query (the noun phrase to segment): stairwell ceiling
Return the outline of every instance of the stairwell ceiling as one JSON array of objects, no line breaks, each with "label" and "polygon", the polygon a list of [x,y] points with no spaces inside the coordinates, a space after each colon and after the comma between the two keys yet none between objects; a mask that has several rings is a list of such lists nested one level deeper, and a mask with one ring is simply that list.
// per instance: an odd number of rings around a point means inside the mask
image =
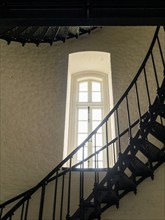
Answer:
[{"label": "stairwell ceiling", "polygon": [[165,0],[148,1],[150,0],[0,0],[0,25],[3,24],[25,25],[34,26],[32,25],[45,26],[92,26],[115,25],[165,25]]},{"label": "stairwell ceiling", "polygon": [[165,26],[165,1],[163,0],[150,1],[146,0],[106,0],[33,0],[0,0],[0,38],[5,40],[9,43],[12,41],[17,41],[22,43],[22,45],[28,42],[34,43],[38,45],[43,42],[53,44],[53,42],[61,40],[65,42],[69,38],[74,37],[76,38],[85,33],[90,33],[95,28],[99,26],[134,25],[154,25],[156,26],[161,25]]}]

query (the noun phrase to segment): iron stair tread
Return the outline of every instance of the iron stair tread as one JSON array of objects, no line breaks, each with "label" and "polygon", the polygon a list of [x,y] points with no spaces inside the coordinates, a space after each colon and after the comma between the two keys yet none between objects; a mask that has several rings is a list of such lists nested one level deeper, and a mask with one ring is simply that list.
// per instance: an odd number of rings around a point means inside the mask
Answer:
[{"label": "iron stair tread", "polygon": [[165,99],[165,88],[164,83],[161,88],[159,88],[157,92],[158,94],[160,103],[163,103]]},{"label": "iron stair tread", "polygon": [[[88,220],[96,218],[100,218],[99,217],[101,213],[101,211],[98,205],[96,207],[96,204],[94,202],[84,201],[82,205],[80,206],[84,206],[82,208],[83,208],[84,214],[84,219]],[[79,209],[79,213],[78,211],[77,216],[69,218],[73,220],[74,218],[74,220],[76,219],[78,219],[76,220],[81,219],[81,209],[80,207]]]},{"label": "iron stair tread", "polygon": [[112,184],[116,184],[115,185],[118,191],[119,190],[123,190],[136,191],[136,185],[133,180],[124,173],[118,172],[112,177]]},{"label": "iron stair tread", "polygon": [[153,176],[153,171],[145,164],[139,159],[135,156],[129,155],[127,155],[127,160],[126,162],[128,163],[128,167],[135,176],[144,176],[146,177]]},{"label": "iron stair tread", "polygon": [[82,200],[82,201],[79,206],[79,207],[73,215],[66,219],[73,220],[79,220],[83,218],[81,218],[82,212],[82,208],[85,214],[84,218],[87,220],[92,219],[99,218],[100,214],[101,214],[101,210],[99,205],[92,201],[89,201],[87,198],[86,200]]},{"label": "iron stair tread", "polygon": [[165,127],[161,124],[159,122],[155,121],[156,122],[152,122],[152,123],[150,131],[151,134],[160,141],[165,144]]},{"label": "iron stair tread", "polygon": [[160,149],[155,146],[155,145],[150,142],[146,140],[145,139],[145,144],[147,149],[145,150],[147,151],[149,155],[149,159],[153,162],[155,162],[159,161],[163,159],[165,160],[165,152],[164,152]]},{"label": "iron stair tread", "polygon": [[160,106],[159,104],[159,115],[163,118],[165,119],[165,104],[161,104]]},{"label": "iron stair tread", "polygon": [[138,139],[135,144],[139,151],[143,153],[149,160],[151,162],[157,162],[165,158],[165,152],[164,152],[160,149],[154,145],[154,144],[147,140]]},{"label": "iron stair tread", "polygon": [[118,205],[119,201],[119,199],[118,195],[116,191],[106,186],[99,186],[95,187],[95,192],[97,196],[96,200],[98,201],[96,202],[103,203],[107,203],[113,205]]}]

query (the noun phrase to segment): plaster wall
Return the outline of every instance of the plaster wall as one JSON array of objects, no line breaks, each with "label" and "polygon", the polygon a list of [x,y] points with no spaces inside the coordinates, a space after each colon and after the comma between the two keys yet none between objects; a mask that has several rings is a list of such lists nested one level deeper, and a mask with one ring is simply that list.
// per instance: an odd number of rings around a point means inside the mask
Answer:
[{"label": "plaster wall", "polygon": [[[60,42],[51,47],[46,44],[42,44],[38,47],[32,44],[28,44],[23,47],[18,43],[12,43],[9,47],[4,40],[0,40],[0,97],[1,103],[0,116],[1,124],[0,129],[1,134],[0,151],[0,203],[33,186],[39,181],[62,160],[63,154],[63,143],[66,95],[68,56],[71,53],[82,51],[102,51],[111,53],[112,78],[114,93],[114,102],[116,103],[127,87],[133,78],[143,59],[148,49],[151,42],[155,27],[105,27],[102,29],[98,29],[92,32],[90,36],[84,35],[77,40],[71,39],[64,44]],[[152,189],[158,196],[162,202],[162,207],[164,207],[164,190],[164,179],[161,179],[162,189],[157,191],[157,181]],[[114,214],[114,218],[105,213],[103,219],[123,219],[122,215],[124,211],[120,211],[121,214]],[[163,219],[164,215],[162,209],[156,212],[160,217],[154,220]],[[140,216],[137,212],[137,216],[133,219],[149,219],[148,217]],[[153,197],[149,207],[155,206],[153,201],[155,197]],[[145,193],[145,189],[142,198],[147,197],[149,193]],[[126,205],[131,207],[130,198]],[[162,176],[164,171],[162,167],[160,176]],[[141,204],[141,200],[137,201],[137,205]],[[149,216],[152,216],[153,209],[152,209]],[[147,206],[146,202],[143,207]],[[143,211],[146,212],[147,208]]]}]

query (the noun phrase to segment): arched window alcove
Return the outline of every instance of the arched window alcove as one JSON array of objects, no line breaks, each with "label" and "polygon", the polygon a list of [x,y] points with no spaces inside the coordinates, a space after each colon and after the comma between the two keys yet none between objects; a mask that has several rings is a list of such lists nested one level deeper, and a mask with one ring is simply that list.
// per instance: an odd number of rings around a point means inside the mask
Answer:
[{"label": "arched window alcove", "polygon": [[[64,158],[71,152],[79,145],[83,142],[86,137],[94,130],[107,114],[113,106],[113,98],[112,79],[111,68],[110,55],[109,53],[94,51],[87,51],[83,52],[73,53],[69,55],[68,66],[67,94],[66,103],[65,125],[64,142],[64,152],[63,156]],[[96,137],[97,139],[97,150],[103,146],[105,138],[104,129],[100,129]],[[93,140],[91,140],[85,147],[85,156],[87,156],[94,152]],[[113,138],[115,134],[114,123],[113,119],[109,122],[110,138]],[[99,157],[99,166],[100,168],[104,167],[104,152]],[[74,163],[76,163],[82,160],[82,155],[81,150],[78,154]],[[85,164],[86,168],[90,167],[90,168],[94,167],[94,161],[92,160]],[[111,161],[111,165],[113,165],[113,158]]]}]

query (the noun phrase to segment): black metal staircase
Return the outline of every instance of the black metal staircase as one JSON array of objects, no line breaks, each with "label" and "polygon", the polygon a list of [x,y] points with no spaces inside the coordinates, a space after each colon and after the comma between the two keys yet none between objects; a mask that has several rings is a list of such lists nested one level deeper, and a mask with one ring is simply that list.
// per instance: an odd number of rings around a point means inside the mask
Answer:
[{"label": "black metal staircase", "polygon": [[[142,64],[133,80],[126,91],[115,106],[95,130],[88,136],[84,142],[80,145],[39,183],[34,187],[10,200],[0,205],[0,220],[10,220],[15,219],[26,220],[30,219],[31,203],[36,194],[38,195],[38,206],[35,210],[36,213],[32,213],[35,219],[41,220],[48,219],[45,214],[45,210],[47,206],[46,195],[49,191],[49,185],[51,189],[52,203],[49,202],[49,207],[52,207],[49,219],[55,220],[58,219],[78,220],[101,219],[101,213],[114,204],[119,209],[120,199],[131,191],[136,194],[138,185],[145,179],[149,177],[154,180],[154,172],[165,160],[165,128],[164,124],[165,112],[165,80],[164,76],[165,72],[164,52],[158,35],[164,30],[158,27],[153,38],[151,45]],[[93,138],[95,149],[94,153],[85,158],[84,153],[82,162],[74,164],[74,158],[79,150],[84,149],[85,143]],[[101,149],[97,150],[96,135],[101,126],[106,132],[105,143]],[[132,122],[131,113],[130,94],[134,90],[134,97],[138,119]],[[109,141],[109,132],[107,124],[113,118],[115,118],[116,130],[116,137]],[[103,151],[106,155],[105,168],[99,168],[98,161],[98,154]],[[146,93],[146,99],[141,102],[141,98],[139,86],[142,82]],[[92,158],[95,163],[95,168],[84,168],[84,163]],[[149,80],[149,76],[155,81],[154,96],[152,95]],[[128,118],[123,122],[123,115],[121,106],[125,104],[126,113],[125,118]],[[156,62],[154,55],[155,48],[157,48],[157,57],[160,59]],[[147,71],[148,62],[151,62],[152,71]],[[122,130],[121,128],[126,121],[128,125],[127,128]],[[110,160],[114,161],[113,167],[110,167]],[[77,180],[76,189],[75,184],[75,175]],[[63,168],[67,162],[68,168]],[[109,149],[114,149],[111,154]],[[145,105],[145,111],[143,110]]]}]

